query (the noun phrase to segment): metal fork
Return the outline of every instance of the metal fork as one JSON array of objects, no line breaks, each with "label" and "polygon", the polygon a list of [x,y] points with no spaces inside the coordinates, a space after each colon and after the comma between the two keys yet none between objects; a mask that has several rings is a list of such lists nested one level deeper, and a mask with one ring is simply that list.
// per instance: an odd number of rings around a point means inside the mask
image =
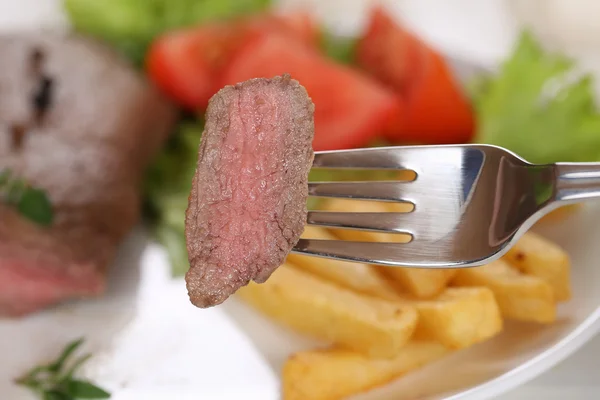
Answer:
[{"label": "metal fork", "polygon": [[414,211],[407,213],[358,213],[311,211],[308,216],[307,224],[329,227],[391,233],[404,233],[413,236],[409,243],[360,242],[307,239],[301,239],[293,249],[293,253],[398,267],[449,268],[480,266],[500,258],[542,216],[561,206],[600,197],[600,163],[561,163],[535,166],[503,148],[487,145],[444,145],[373,148],[354,150],[319,152],[315,154],[313,168],[384,170],[413,170],[417,177],[412,181],[322,182],[309,183],[309,196],[413,203]]}]

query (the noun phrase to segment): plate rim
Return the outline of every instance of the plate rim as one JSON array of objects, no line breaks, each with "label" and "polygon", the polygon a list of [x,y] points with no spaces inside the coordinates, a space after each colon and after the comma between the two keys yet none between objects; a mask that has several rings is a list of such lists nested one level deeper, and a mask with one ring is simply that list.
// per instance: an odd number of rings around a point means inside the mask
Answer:
[{"label": "plate rim", "polygon": [[573,331],[550,348],[538,355],[528,360],[504,374],[486,382],[463,391],[441,398],[441,400],[464,400],[487,399],[506,393],[523,385],[548,371],[572,355],[597,336],[600,332],[600,306],[598,306],[594,312],[589,316]]}]

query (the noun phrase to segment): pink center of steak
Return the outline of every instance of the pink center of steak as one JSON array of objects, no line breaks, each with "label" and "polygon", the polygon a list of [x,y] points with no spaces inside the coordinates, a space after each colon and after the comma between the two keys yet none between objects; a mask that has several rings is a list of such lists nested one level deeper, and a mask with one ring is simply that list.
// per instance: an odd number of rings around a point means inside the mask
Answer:
[{"label": "pink center of steak", "polygon": [[232,269],[246,272],[245,268],[253,267],[257,268],[261,262],[273,263],[279,258],[279,252],[273,253],[271,244],[282,240],[282,229],[277,223],[277,215],[281,213],[284,206],[280,194],[284,168],[283,161],[276,155],[283,154],[284,140],[278,130],[285,129],[285,124],[290,118],[288,99],[278,91],[268,88],[258,95],[244,91],[240,91],[235,105],[229,109],[230,130],[225,139],[221,156],[222,169],[219,174],[220,180],[220,193],[210,206],[211,212],[215,215],[210,226],[210,235],[214,237],[213,246],[213,257],[221,263],[223,275]]},{"label": "pink center of steak", "polygon": [[[43,307],[51,305],[65,298],[65,292],[69,293],[69,298],[88,297],[93,294],[102,294],[105,285],[103,273],[94,265],[75,265],[66,273],[62,265],[55,266],[46,264],[40,265],[36,260],[28,261],[21,257],[13,259],[0,259],[0,310],[2,314],[15,317],[24,315]],[[20,298],[18,302],[12,301],[16,298]]]}]

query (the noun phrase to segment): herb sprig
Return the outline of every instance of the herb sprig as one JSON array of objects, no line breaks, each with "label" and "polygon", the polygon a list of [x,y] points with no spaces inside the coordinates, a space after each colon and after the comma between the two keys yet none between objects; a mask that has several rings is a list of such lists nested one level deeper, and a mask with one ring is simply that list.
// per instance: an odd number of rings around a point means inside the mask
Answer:
[{"label": "herb sprig", "polygon": [[10,169],[5,169],[0,172],[0,198],[4,203],[13,207],[24,217],[42,226],[48,226],[52,224],[54,217],[52,205],[45,191],[41,189],[33,187],[24,180],[15,176]]},{"label": "herb sprig", "polygon": [[73,377],[78,370],[92,355],[86,354],[72,360],[74,355],[77,350],[83,343],[83,339],[78,339],[68,344],[58,358],[50,364],[36,367],[14,382],[17,384],[26,387],[39,395],[40,399],[45,400],[68,400],[91,399],[108,399],[111,397],[110,393],[88,381],[75,378]]}]

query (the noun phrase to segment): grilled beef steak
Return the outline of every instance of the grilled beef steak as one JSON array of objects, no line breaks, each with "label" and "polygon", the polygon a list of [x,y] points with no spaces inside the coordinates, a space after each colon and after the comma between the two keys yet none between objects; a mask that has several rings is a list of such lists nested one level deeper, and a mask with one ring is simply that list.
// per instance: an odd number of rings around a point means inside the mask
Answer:
[{"label": "grilled beef steak", "polygon": [[140,183],[145,167],[164,142],[176,118],[176,110],[150,86],[128,65],[104,46],[83,37],[45,34],[0,35],[0,55],[2,62],[0,73],[0,171],[10,169],[13,174],[46,191],[54,209],[54,223],[49,227],[40,226],[24,218],[12,208],[0,201],[0,315],[16,316],[26,314],[66,299],[98,295],[103,292],[107,267],[113,258],[118,244],[138,220],[140,209]]},{"label": "grilled beef steak", "polygon": [[254,79],[232,86],[225,87],[211,99],[206,115],[206,127],[200,144],[199,157],[186,216],[186,238],[191,267],[186,276],[187,287],[193,305],[204,308],[220,304],[238,289],[251,281],[264,282],[283,261],[303,232],[307,214],[308,176],[313,160],[312,142],[314,133],[314,106],[303,87],[288,76],[269,79]]}]

